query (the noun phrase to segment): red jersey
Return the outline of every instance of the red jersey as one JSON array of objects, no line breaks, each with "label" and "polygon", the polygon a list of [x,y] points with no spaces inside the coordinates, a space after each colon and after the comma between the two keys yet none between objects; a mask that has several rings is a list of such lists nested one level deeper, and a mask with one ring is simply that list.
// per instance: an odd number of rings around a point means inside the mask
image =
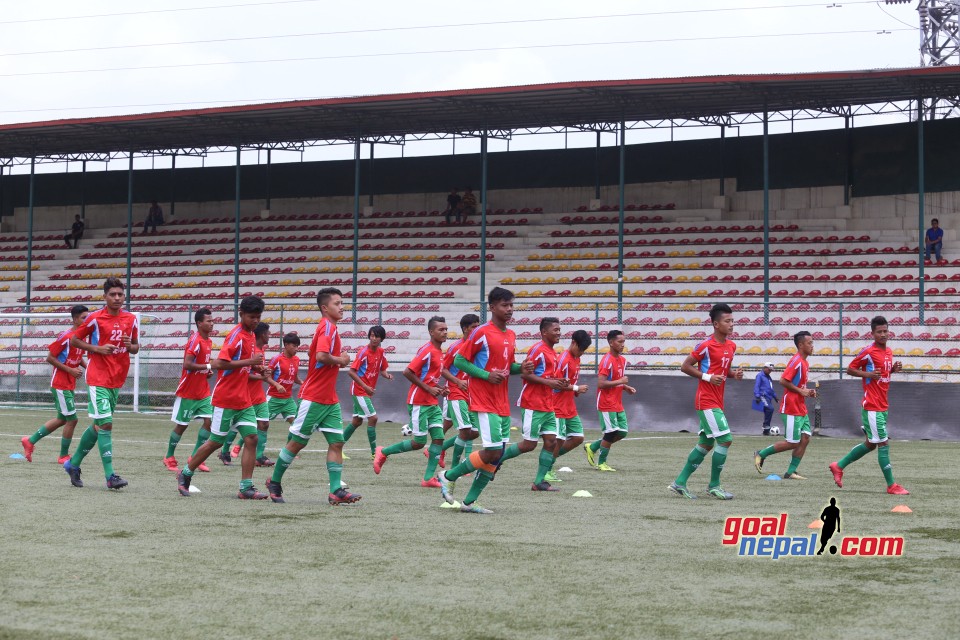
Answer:
[{"label": "red jersey", "polygon": [[875,344],[871,344],[860,352],[849,365],[850,368],[869,372],[880,371],[881,377],[877,379],[862,378],[864,392],[862,406],[866,411],[883,412],[888,410],[888,392],[893,364],[892,350],[888,348],[881,348]]},{"label": "red jersey", "polygon": [[[239,369],[225,370],[218,370],[217,380],[213,390],[212,404],[219,408],[235,410],[241,410],[252,406],[249,394],[249,383],[248,379],[250,367],[244,367]],[[228,334],[218,355],[218,359],[233,361],[245,360],[253,357],[255,342],[255,337],[253,333],[245,330],[241,325],[237,325]]]},{"label": "red jersey", "polygon": [[[448,347],[443,359],[443,367],[452,375],[458,379],[469,383],[469,376],[454,365],[454,360],[464,342],[463,338],[455,341]],[[455,384],[448,384],[448,401],[468,401],[469,399],[467,392],[463,391]]]},{"label": "red jersey", "polygon": [[273,358],[269,363],[269,375],[276,382],[283,386],[284,391],[280,392],[276,390],[271,386],[266,394],[270,397],[283,399],[291,398],[293,385],[297,377],[300,364],[300,360],[297,356],[291,357],[287,357],[284,352]]},{"label": "red jersey", "polygon": [[[524,381],[518,401],[517,406],[527,409],[543,412],[554,412],[554,390],[544,385]],[[557,353],[548,345],[541,340],[528,351],[527,359],[535,363],[534,374],[542,378],[549,379],[557,378]]]},{"label": "red jersey", "polygon": [[[805,389],[808,378],[809,363],[797,353],[790,361],[783,373],[782,377],[801,389]],[[802,395],[785,389],[779,410],[781,414],[795,416],[807,416],[806,398]]]},{"label": "red jersey", "polygon": [[[515,359],[515,334],[511,329],[501,330],[490,321],[476,328],[460,347],[459,354],[476,366],[489,372],[496,370],[509,370]],[[469,388],[469,410],[478,413],[493,413],[505,417],[510,417],[510,407],[508,395],[508,384],[506,380],[497,385],[479,378],[471,378]]]},{"label": "red jersey", "polygon": [[[190,371],[183,369],[175,395],[178,397],[191,400],[199,400],[209,397],[211,393],[206,370]],[[195,363],[199,365],[208,365],[211,361],[211,339],[201,337],[200,333],[194,333],[185,347],[184,357],[191,355],[195,356]]]},{"label": "red jersey", "polygon": [[[411,370],[426,386],[437,387],[441,376],[443,357],[442,351],[430,342],[421,347],[407,368]],[[426,406],[439,404],[438,398],[425,392],[415,384],[411,384],[407,397],[407,404]]]},{"label": "red jersey", "polygon": [[[558,418],[567,419],[578,416],[575,400],[576,393],[571,389],[553,391],[555,412]],[[581,359],[573,357],[569,350],[559,356],[557,363],[557,377],[568,381],[572,387],[577,386]]]},{"label": "red jersey", "polygon": [[[703,374],[730,376],[731,367],[736,350],[736,344],[729,340],[719,343],[712,337],[697,345],[690,354],[698,364],[698,370]],[[700,380],[695,398],[695,410],[723,409],[723,398],[725,383],[718,386]]]},{"label": "red jersey", "polygon": [[127,336],[134,341],[138,341],[139,331],[138,321],[134,314],[121,310],[115,315],[110,314],[106,307],[89,314],[84,324],[74,330],[74,336],[95,346],[113,345],[118,348],[110,355],[102,355],[90,351],[88,356],[89,362],[86,377],[88,386],[116,389],[121,388],[127,376],[130,363],[130,354],[122,342],[122,337]]},{"label": "red jersey", "polygon": [[[264,388],[264,381],[261,379],[254,379],[249,377],[252,372],[248,371],[248,391],[251,406],[261,404],[267,401],[266,394]],[[262,348],[254,344],[251,357],[265,353]]]},{"label": "red jersey", "polygon": [[[609,352],[601,359],[598,369],[598,380],[604,378],[609,381],[621,379],[624,375],[627,360],[621,355],[617,356]],[[598,384],[597,399],[597,407],[599,412],[623,412],[622,398],[624,387],[621,385],[600,390]]]},{"label": "red jersey", "polygon": [[336,390],[336,382],[339,369],[338,365],[325,365],[317,359],[317,353],[328,353],[332,356],[337,357],[341,355],[341,342],[336,324],[332,323],[329,319],[323,318],[318,325],[310,347],[307,378],[301,387],[300,394],[301,399],[320,404],[331,405],[339,402]]},{"label": "red jersey", "polygon": [[[361,379],[365,384],[375,389],[381,372],[386,371],[388,367],[388,363],[385,357],[383,348],[379,348],[374,352],[368,345],[362,348],[358,353],[350,367]],[[353,382],[351,385],[351,394],[354,396],[369,396],[364,389]]]},{"label": "red jersey", "polygon": [[[73,328],[62,333],[54,342],[49,345],[49,354],[61,363],[68,367],[77,368],[82,361],[83,350],[70,346],[70,340],[73,335]],[[54,371],[50,385],[52,389],[73,391],[76,387],[76,378],[54,367]]]}]

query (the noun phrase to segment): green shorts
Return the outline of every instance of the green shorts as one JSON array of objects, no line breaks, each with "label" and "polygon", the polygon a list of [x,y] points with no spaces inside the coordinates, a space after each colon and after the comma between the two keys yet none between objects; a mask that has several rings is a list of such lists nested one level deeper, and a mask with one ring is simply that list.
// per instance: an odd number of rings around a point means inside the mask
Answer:
[{"label": "green shorts", "polygon": [[268,402],[264,402],[256,404],[252,407],[256,416],[257,422],[261,421],[268,422],[270,419],[270,415]]},{"label": "green shorts", "polygon": [[451,422],[458,431],[466,429],[477,431],[473,423],[472,413],[470,412],[468,402],[464,400],[445,400],[443,415],[444,420]]},{"label": "green shorts", "polygon": [[697,411],[699,419],[700,433],[709,439],[715,439],[722,436],[730,434],[730,429],[722,409],[716,408]]},{"label": "green shorts", "polygon": [[557,418],[559,429],[557,437],[562,440],[583,435],[583,429],[582,422],[578,415],[571,418]]},{"label": "green shorts", "polygon": [[629,431],[625,412],[601,412],[599,414],[600,423],[603,433],[607,433],[619,431],[625,432]]},{"label": "green shorts", "polygon": [[875,412],[862,409],[862,428],[869,442],[874,443],[881,443],[887,441],[888,438],[886,429],[888,412]]},{"label": "green shorts", "polygon": [[376,409],[373,404],[371,396],[353,396],[353,417],[369,418],[375,416],[377,413]]},{"label": "green shorts", "polygon": [[442,428],[442,415],[438,405],[420,405],[408,404],[408,412],[410,416],[410,420],[409,425],[412,430],[414,438],[419,437],[424,437],[429,435],[431,439],[437,439],[442,438],[443,433]]},{"label": "green shorts", "polygon": [[227,409],[214,406],[211,421],[211,440],[219,444],[223,444],[231,430],[236,430],[242,438],[256,434],[257,420],[253,407],[248,407],[244,409]]},{"label": "green shorts", "polygon": [[344,443],[343,432],[343,423],[341,409],[339,403],[331,404],[322,404],[302,399],[295,419],[289,430],[293,438],[305,445],[313,433],[318,431],[323,433],[327,443]]},{"label": "green shorts", "polygon": [[796,416],[785,414],[781,414],[781,418],[784,424],[784,437],[786,441],[793,443],[799,443],[801,439],[802,434],[812,435],[812,430],[808,416]]},{"label": "green shorts", "polygon": [[523,408],[522,415],[521,436],[525,440],[537,442],[542,434],[557,434],[559,430],[556,416],[554,412],[544,412]]},{"label": "green shorts", "polygon": [[119,389],[89,386],[88,389],[89,398],[88,409],[88,414],[93,420],[95,426],[100,426],[112,423],[112,414],[116,407],[119,396]]},{"label": "green shorts", "polygon": [[492,413],[476,413],[472,416],[474,419],[474,424],[480,435],[482,445],[484,449],[501,449],[504,445],[509,443],[510,435],[510,416],[502,416]]},{"label": "green shorts", "polygon": [[293,398],[278,398],[270,397],[268,401],[268,413],[271,419],[279,414],[285,421],[293,418],[297,415],[298,406],[297,401]]},{"label": "green shorts", "polygon": [[210,396],[206,398],[198,400],[176,397],[173,407],[171,420],[179,425],[188,425],[193,419],[203,419],[212,417],[213,409]]},{"label": "green shorts", "polygon": [[53,395],[58,419],[66,422],[77,421],[74,395],[74,391],[68,390],[62,390],[51,388],[51,392]]}]

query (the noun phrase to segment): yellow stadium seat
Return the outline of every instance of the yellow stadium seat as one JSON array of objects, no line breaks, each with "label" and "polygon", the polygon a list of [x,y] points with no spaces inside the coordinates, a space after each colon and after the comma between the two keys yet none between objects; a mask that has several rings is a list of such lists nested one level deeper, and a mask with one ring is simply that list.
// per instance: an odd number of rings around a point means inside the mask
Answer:
[{"label": "yellow stadium seat", "polygon": [[[749,354],[761,354],[762,350],[760,346],[754,345],[749,348],[746,352]],[[737,349],[738,353],[742,347],[738,347]]]},{"label": "yellow stadium seat", "polygon": [[677,348],[673,346],[665,348],[662,353],[666,355],[676,355],[678,352]]},{"label": "yellow stadium seat", "polygon": [[688,282],[688,277],[683,275],[679,275],[681,276],[676,277],[674,281],[678,283],[683,282]]},{"label": "yellow stadium seat", "polygon": [[598,252],[597,254],[597,258],[600,259],[605,259],[617,257],[617,254],[606,252]]},{"label": "yellow stadium seat", "polygon": [[692,291],[689,289],[682,289],[678,294],[678,295],[683,296],[688,296],[692,295]]},{"label": "yellow stadium seat", "polygon": [[[528,259],[531,261],[535,261],[540,259],[540,256],[537,254],[532,254],[528,256]],[[544,256],[545,258],[547,257],[545,256]]]},{"label": "yellow stadium seat", "polygon": [[540,284],[542,280],[538,277],[532,277],[528,279],[529,284]]},{"label": "yellow stadium seat", "polygon": [[579,290],[574,291],[572,295],[577,296],[585,296],[587,292],[586,291],[582,289],[577,289]]},{"label": "yellow stadium seat", "polygon": [[690,336],[689,332],[683,331],[677,333],[676,338],[679,339],[688,339]]},{"label": "yellow stadium seat", "polygon": [[667,257],[680,257],[681,253],[678,251],[671,251],[667,253]]},{"label": "yellow stadium seat", "polygon": [[893,349],[893,355],[896,356],[902,356],[906,355],[905,350],[902,348],[897,348]]},{"label": "yellow stadium seat", "polygon": [[829,347],[825,347],[817,351],[818,356],[819,355],[833,355],[833,349]]},{"label": "yellow stadium seat", "polygon": [[908,370],[914,370],[916,369],[915,365],[911,364],[905,364],[903,367],[903,369]]},{"label": "yellow stadium seat", "polygon": [[919,348],[913,348],[909,353],[910,356],[920,356],[924,355],[924,353],[923,349]]},{"label": "yellow stadium seat", "polygon": [[664,331],[659,333],[658,338],[661,339],[669,339],[674,337],[674,334],[670,331]]},{"label": "yellow stadium seat", "polygon": [[931,370],[931,371],[935,368],[931,365],[929,364],[925,364],[920,367],[921,370]]},{"label": "yellow stadium seat", "polygon": [[942,365],[940,368],[941,371],[953,371],[953,367],[950,365]]},{"label": "yellow stadium seat", "polygon": [[546,284],[554,284],[556,283],[556,279],[552,277],[547,277],[543,279],[543,283]]},{"label": "yellow stadium seat", "polygon": [[561,277],[557,279],[557,283],[560,284],[566,284],[570,282],[570,279],[567,277]]},{"label": "yellow stadium seat", "polygon": [[779,348],[777,347],[768,347],[768,348],[764,350],[764,353],[768,355],[779,355]]}]

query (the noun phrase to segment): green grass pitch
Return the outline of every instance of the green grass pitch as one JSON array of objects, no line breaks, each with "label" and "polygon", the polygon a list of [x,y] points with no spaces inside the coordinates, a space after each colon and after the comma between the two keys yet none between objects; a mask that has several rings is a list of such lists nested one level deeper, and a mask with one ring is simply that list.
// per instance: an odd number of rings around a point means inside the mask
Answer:
[{"label": "green grass pitch", "polygon": [[[723,475],[723,486],[737,497],[725,503],[705,496],[710,460],[690,479],[701,498],[686,501],[666,491],[696,439],[692,434],[640,433],[614,447],[608,462],[619,471],[605,474],[588,468],[582,450],[563,457],[558,466],[571,466],[557,494],[531,493],[536,453],[508,462],[480,501],[497,513],[482,517],[440,508],[439,491],[419,488],[425,460],[418,451],[391,458],[380,477],[373,474],[363,428],[349,444],[344,477],[364,499],[353,507],[329,507],[320,438],[316,438],[284,478],[287,505],[236,500],[239,466],[228,468],[212,457],[211,472],[194,478],[202,492],[188,499],[177,495],[174,476],[161,465],[170,424],[165,416],[118,415],[114,433],[115,467],[131,484],[119,493],[105,490],[99,458],[94,451],[83,464],[85,489],[74,489],[56,462],[59,433],[39,442],[32,464],[8,458],[20,450],[19,439],[50,416],[43,412],[7,409],[0,411],[0,480],[0,638],[361,638],[436,639],[593,638],[947,638],[960,636],[960,521],[957,516],[957,442],[893,442],[892,459],[897,479],[914,495],[888,496],[874,453],[848,468],[843,490],[836,489],[826,467],[850,448],[854,440],[814,439],[800,468],[808,481],[767,481],[752,468],[752,451],[772,439],[737,436]],[[833,495],[842,509],[841,536],[895,535],[906,539],[902,558],[742,558],[720,543],[725,517],[789,513],[787,534],[801,536]],[[285,438],[284,424],[274,421],[268,446],[271,458]],[[767,460],[765,471],[783,473],[789,461],[785,453]],[[381,445],[400,438],[396,424],[379,428]],[[196,436],[195,422],[177,451],[184,461]],[[268,471],[257,468],[254,482],[262,490]],[[908,504],[913,514],[890,513],[897,504]],[[590,491],[592,498],[571,497],[580,488]],[[468,477],[457,485],[458,498],[466,492]]]}]

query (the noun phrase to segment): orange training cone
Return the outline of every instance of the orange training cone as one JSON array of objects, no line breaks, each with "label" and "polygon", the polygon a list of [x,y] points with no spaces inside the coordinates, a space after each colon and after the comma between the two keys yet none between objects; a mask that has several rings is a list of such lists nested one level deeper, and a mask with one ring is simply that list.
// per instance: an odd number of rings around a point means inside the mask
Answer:
[{"label": "orange training cone", "polygon": [[905,505],[898,505],[892,508],[891,512],[898,513],[913,513],[912,509]]},{"label": "orange training cone", "polygon": [[813,521],[809,526],[808,524],[808,528],[815,529],[822,529],[823,527],[823,523],[820,519]]}]

